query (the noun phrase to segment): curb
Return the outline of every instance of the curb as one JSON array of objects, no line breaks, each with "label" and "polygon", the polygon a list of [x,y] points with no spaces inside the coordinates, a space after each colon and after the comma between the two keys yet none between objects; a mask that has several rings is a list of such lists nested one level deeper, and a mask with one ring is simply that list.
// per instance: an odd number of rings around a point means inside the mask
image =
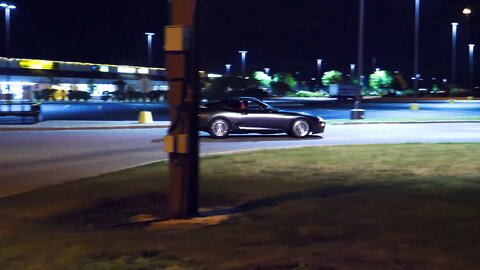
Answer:
[{"label": "curb", "polygon": [[58,127],[60,126],[52,127],[0,127],[0,132],[3,131],[57,131],[80,130],[109,130],[130,129],[146,129],[163,128],[167,128],[171,125],[151,125],[145,126],[137,125],[139,126],[127,125],[122,126],[68,126]]}]

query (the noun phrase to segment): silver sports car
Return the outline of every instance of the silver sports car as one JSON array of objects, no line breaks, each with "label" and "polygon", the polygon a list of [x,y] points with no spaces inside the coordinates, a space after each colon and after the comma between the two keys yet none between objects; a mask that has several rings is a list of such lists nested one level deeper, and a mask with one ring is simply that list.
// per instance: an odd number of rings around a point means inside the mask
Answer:
[{"label": "silver sports car", "polygon": [[280,110],[255,98],[249,97],[242,97],[238,98],[233,98],[207,104],[200,109],[200,130],[207,132],[214,138],[224,138],[233,133],[262,133],[266,134],[277,133],[286,133],[294,137],[302,138],[310,134],[323,133],[326,125],[324,120],[320,117],[307,114]]}]

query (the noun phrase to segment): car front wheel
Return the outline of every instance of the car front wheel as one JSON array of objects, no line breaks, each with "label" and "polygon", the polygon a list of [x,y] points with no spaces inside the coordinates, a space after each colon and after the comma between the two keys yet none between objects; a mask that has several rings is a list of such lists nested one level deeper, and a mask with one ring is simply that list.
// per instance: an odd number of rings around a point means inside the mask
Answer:
[{"label": "car front wheel", "polygon": [[294,120],[291,126],[290,135],[294,137],[301,138],[308,136],[308,135],[310,132],[310,126],[308,122],[304,119],[298,119]]},{"label": "car front wheel", "polygon": [[209,125],[209,133],[212,137],[217,138],[223,138],[227,137],[230,131],[230,125],[228,121],[222,118],[219,118],[212,120]]}]

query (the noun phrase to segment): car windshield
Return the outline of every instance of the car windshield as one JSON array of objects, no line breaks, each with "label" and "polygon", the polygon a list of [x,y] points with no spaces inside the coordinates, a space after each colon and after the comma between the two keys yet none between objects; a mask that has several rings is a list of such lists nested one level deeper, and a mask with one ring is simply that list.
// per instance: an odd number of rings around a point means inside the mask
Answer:
[{"label": "car windshield", "polygon": [[264,108],[270,110],[275,111],[279,111],[279,109],[271,105],[261,102],[262,105],[266,107]]},{"label": "car windshield", "polygon": [[[218,101],[208,103],[204,105],[204,107],[209,108],[215,108],[234,109],[236,110],[242,108],[241,103],[242,105],[242,100],[238,99],[234,99],[230,100]],[[264,110],[279,111],[279,109],[271,105],[265,103],[258,100],[253,100],[247,99],[249,100],[243,100],[244,104],[250,109],[256,108]]]}]

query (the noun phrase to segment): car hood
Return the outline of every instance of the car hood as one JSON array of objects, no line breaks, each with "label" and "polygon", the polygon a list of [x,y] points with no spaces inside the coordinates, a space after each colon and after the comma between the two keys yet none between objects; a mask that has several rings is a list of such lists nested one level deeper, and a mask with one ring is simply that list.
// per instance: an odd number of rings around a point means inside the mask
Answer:
[{"label": "car hood", "polygon": [[316,116],[308,113],[302,112],[296,112],[285,110],[278,110],[277,114],[278,113],[280,113],[286,115],[297,116],[301,116],[311,118],[317,120],[318,120],[318,117],[322,118],[320,116]]}]

